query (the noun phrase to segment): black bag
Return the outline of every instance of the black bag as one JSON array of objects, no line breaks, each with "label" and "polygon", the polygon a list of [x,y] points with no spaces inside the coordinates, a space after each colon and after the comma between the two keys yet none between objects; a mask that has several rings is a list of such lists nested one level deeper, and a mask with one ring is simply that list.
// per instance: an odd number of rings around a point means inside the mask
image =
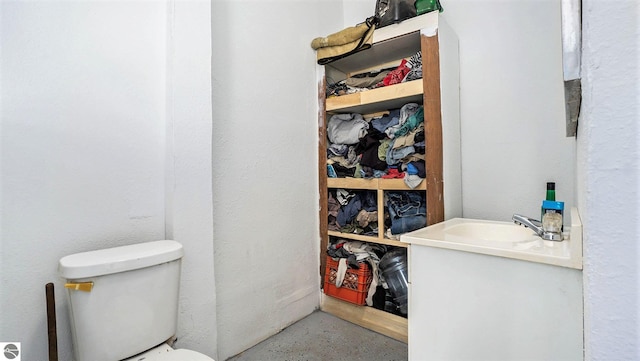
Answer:
[{"label": "black bag", "polygon": [[415,0],[377,0],[376,3],[375,15],[378,21],[377,29],[391,24],[398,23],[406,19],[416,16]]}]

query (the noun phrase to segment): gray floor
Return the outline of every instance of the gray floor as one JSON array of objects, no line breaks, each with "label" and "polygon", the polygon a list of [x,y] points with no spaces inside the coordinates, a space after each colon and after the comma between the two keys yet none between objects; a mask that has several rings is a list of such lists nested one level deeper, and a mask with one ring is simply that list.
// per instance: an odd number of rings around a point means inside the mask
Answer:
[{"label": "gray floor", "polygon": [[288,327],[279,333],[240,354],[228,359],[228,361],[331,361],[335,360],[346,361],[394,361],[407,360],[407,345],[388,337],[340,319],[330,314],[321,311],[317,311]]}]

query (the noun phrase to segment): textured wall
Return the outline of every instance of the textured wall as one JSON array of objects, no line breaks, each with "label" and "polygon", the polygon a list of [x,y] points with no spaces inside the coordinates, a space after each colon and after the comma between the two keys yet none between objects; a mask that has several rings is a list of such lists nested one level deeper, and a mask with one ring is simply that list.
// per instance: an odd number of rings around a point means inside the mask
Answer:
[{"label": "textured wall", "polygon": [[[441,15],[458,37],[460,62],[460,101],[462,172],[462,204],[464,217],[509,221],[515,212],[538,218],[547,181],[556,181],[558,200],[564,201],[567,209],[574,205],[575,159],[575,138],[565,138],[565,122],[562,65],[560,2],[552,0],[495,1],[448,0],[441,2],[445,10]],[[345,20],[352,22],[370,15],[375,7],[375,1],[349,0]]]},{"label": "textured wall", "polygon": [[637,1],[625,0],[621,1],[583,0],[583,44],[582,75],[583,103],[578,126],[578,200],[584,225],[585,324],[586,360],[640,360],[640,340],[638,304],[640,284],[638,264],[640,256],[638,220],[640,216],[638,192],[640,181],[639,154],[640,126],[639,106],[640,92],[639,46],[640,40],[640,8]]},{"label": "textured wall", "polygon": [[216,314],[216,295],[214,271],[213,234],[212,156],[211,61],[211,3],[206,0],[192,1],[177,1],[169,3],[168,17],[167,86],[167,104],[166,221],[166,237],[182,242],[185,252],[182,267],[180,309],[176,347],[195,350],[215,358],[217,353]]},{"label": "textured wall", "polygon": [[[214,233],[219,359],[223,360],[253,345],[313,311],[320,303],[317,164],[317,87],[315,69],[315,54],[310,46],[311,39],[342,29],[341,5],[312,1],[213,1],[213,13],[213,165]],[[340,16],[332,19],[331,12]]]},{"label": "textured wall", "polygon": [[547,180],[555,181],[558,200],[565,201],[566,209],[574,205],[575,138],[565,138],[565,123],[559,1],[541,0],[513,1],[484,1],[450,0],[442,3],[445,9],[442,15],[458,35],[460,47],[460,75],[463,212],[464,217],[509,221],[515,212],[538,218]]},{"label": "textured wall", "polygon": [[71,360],[71,344],[65,291],[57,272],[57,262],[64,255],[94,249],[164,238],[165,64],[166,45],[165,41],[166,9],[164,4],[148,2],[56,2],[2,1],[0,5],[0,29],[2,86],[1,180],[2,210],[1,237],[0,340],[22,342],[23,360],[47,360],[47,338],[44,285],[49,282],[55,282],[58,317],[58,345],[60,360]]},{"label": "textured wall", "polygon": [[44,285],[52,280],[57,285],[58,347],[61,360],[72,360],[66,295],[57,272],[57,262],[62,256],[82,251],[171,237],[183,243],[185,249],[177,346],[194,349],[215,357],[216,352],[211,173],[211,20],[210,2],[44,2],[10,1],[0,3],[2,57],[2,208],[0,341],[21,341],[24,360],[46,360],[47,354]]}]

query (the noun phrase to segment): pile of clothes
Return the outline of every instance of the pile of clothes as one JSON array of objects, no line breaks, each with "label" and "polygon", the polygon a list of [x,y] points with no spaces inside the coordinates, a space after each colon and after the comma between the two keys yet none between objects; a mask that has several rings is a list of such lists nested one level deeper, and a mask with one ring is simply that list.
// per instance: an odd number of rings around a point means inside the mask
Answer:
[{"label": "pile of clothes", "polygon": [[375,191],[358,191],[342,189],[333,189],[329,191],[328,198],[329,230],[338,231],[345,233],[376,236],[378,231],[378,223],[377,196]]},{"label": "pile of clothes", "polygon": [[377,244],[371,244],[358,241],[334,240],[328,244],[327,254],[334,259],[338,261],[338,274],[336,278],[336,286],[340,288],[343,277],[339,275],[346,273],[348,267],[359,269],[361,262],[367,262],[372,272],[372,281],[369,288],[366,300],[366,305],[373,306],[373,297],[376,292],[377,286],[381,283],[380,274],[378,270],[378,265],[380,258],[387,250],[386,246]]},{"label": "pile of clothes", "polygon": [[[372,236],[377,236],[379,227],[378,222],[377,193],[373,191],[361,190],[331,189],[328,194],[328,230],[344,233]],[[385,210],[384,225],[387,230],[389,238],[397,238],[397,236],[426,226],[426,198],[424,192],[414,191],[386,191],[385,196]]]},{"label": "pile of clothes", "polygon": [[406,317],[406,310],[403,311],[401,306],[394,297],[393,293],[384,277],[384,271],[379,268],[381,261],[389,258],[384,256],[399,250],[385,245],[348,240],[332,238],[327,247],[327,255],[338,262],[338,269],[336,273],[335,282],[336,287],[340,287],[349,268],[358,269],[361,267],[363,262],[368,264],[372,273],[372,280],[367,291],[367,295],[365,302],[367,305]]},{"label": "pile of clothes", "polygon": [[363,73],[355,74],[344,80],[337,82],[333,82],[328,78],[326,89],[326,95],[327,97],[344,95],[373,89],[415,80],[422,78],[422,63],[421,52],[418,51],[408,59],[402,59],[398,66]]},{"label": "pile of clothes", "polygon": [[404,178],[407,185],[412,189],[418,186],[426,176],[424,157],[425,151],[424,112],[423,107],[415,103],[407,103],[399,109],[394,109],[383,115],[370,119],[366,119],[359,113],[335,114],[329,120],[327,126],[328,145],[327,150],[327,171],[329,177],[380,178]]},{"label": "pile of clothes", "polygon": [[424,192],[406,191],[400,191],[396,192],[385,192],[388,215],[388,223],[387,228],[391,236],[398,235],[418,229],[426,226],[426,197]]}]

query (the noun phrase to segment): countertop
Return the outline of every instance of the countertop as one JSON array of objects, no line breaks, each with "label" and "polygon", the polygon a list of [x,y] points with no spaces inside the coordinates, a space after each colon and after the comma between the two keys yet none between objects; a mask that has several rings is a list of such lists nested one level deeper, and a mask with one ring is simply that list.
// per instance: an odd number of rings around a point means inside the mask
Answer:
[{"label": "countertop", "polygon": [[[582,269],[582,224],[577,210],[574,206],[570,211],[571,227],[565,227],[564,240],[560,242],[546,241],[539,237],[530,229],[508,222],[504,222],[464,218],[454,218],[402,235],[400,240],[411,245],[443,248],[461,251],[502,257],[577,269]],[[461,229],[479,230],[475,233],[466,231],[461,233]]]}]

